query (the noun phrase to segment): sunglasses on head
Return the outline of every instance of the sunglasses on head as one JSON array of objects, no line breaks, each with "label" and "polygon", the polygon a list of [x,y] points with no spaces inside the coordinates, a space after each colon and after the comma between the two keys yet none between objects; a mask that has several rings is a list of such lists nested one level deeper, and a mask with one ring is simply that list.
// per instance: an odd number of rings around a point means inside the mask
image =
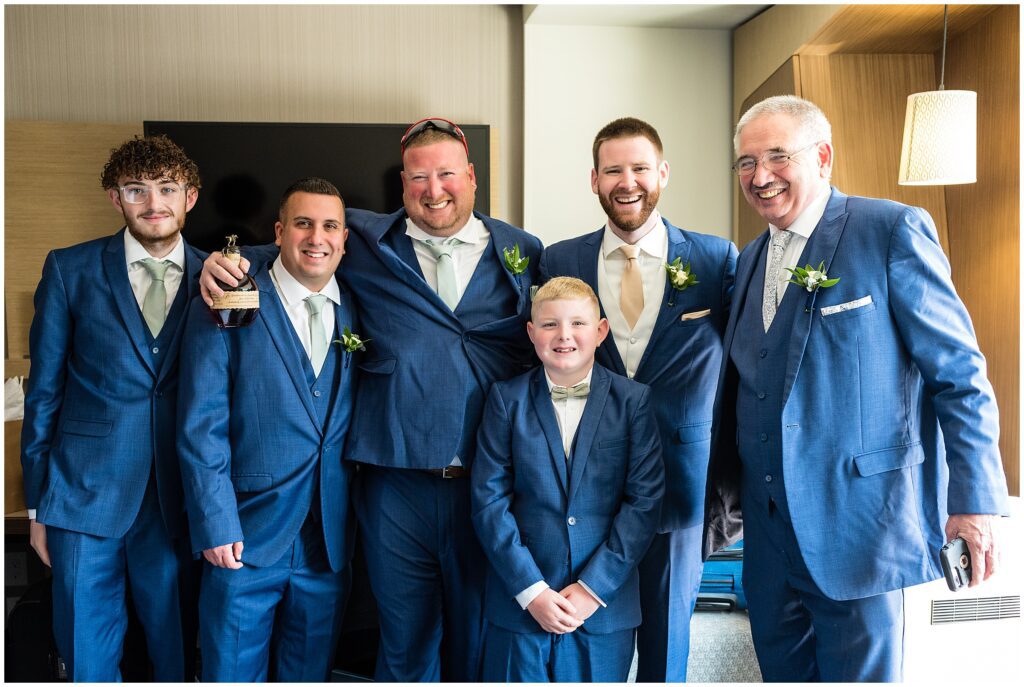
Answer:
[{"label": "sunglasses on head", "polygon": [[441,118],[425,118],[411,125],[406,131],[401,139],[401,150],[404,155],[407,143],[420,134],[429,129],[435,129],[457,138],[463,145],[468,157],[468,144],[465,136],[462,130],[454,123]]}]

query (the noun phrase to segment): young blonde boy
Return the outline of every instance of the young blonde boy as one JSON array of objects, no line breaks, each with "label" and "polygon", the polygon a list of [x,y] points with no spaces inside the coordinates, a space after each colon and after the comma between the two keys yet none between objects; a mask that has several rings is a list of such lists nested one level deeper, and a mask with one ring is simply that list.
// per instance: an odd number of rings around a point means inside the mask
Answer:
[{"label": "young blonde boy", "polygon": [[489,625],[484,639],[483,681],[625,682],[633,654],[635,628],[641,621],[637,567],[656,530],[664,487],[661,447],[647,387],[594,365],[595,350],[609,333],[594,291],[579,279],[560,277],[548,281],[534,296],[528,333],[543,367],[492,386],[478,437],[478,452],[472,472],[473,523],[491,564],[484,609]]}]

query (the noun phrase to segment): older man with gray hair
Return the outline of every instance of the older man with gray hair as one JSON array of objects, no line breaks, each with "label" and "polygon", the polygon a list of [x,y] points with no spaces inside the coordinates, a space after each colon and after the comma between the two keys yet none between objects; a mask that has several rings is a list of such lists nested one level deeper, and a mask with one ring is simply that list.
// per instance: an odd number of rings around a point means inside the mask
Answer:
[{"label": "older man with gray hair", "polygon": [[970,318],[950,279],[950,269],[928,212],[891,201],[849,196],[829,185],[833,156],[830,124],[817,105],[793,96],[777,96],[754,105],[736,125],[734,168],[745,198],[770,226],[740,253],[719,384],[705,508],[705,555],[745,536],[744,579],[756,652],[765,681],[898,681],[902,678],[903,588],[941,577],[938,553],[945,542],[962,536],[974,562],[974,586],[991,575],[999,564],[995,516],[1007,514],[1007,490],[998,449],[998,412]]}]

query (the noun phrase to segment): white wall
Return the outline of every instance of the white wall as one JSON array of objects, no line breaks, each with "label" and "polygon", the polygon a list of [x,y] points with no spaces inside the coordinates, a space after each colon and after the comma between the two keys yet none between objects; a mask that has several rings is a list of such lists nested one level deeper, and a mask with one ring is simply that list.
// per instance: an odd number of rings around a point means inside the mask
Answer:
[{"label": "white wall", "polygon": [[524,227],[547,244],[595,230],[606,220],[590,184],[592,138],[603,125],[620,116],[636,116],[654,125],[660,133],[671,172],[668,186],[662,194],[658,209],[671,222],[683,228],[726,237],[731,235],[731,190],[732,186],[731,113],[732,72],[730,31],[722,30],[659,29],[525,24],[524,29]]}]

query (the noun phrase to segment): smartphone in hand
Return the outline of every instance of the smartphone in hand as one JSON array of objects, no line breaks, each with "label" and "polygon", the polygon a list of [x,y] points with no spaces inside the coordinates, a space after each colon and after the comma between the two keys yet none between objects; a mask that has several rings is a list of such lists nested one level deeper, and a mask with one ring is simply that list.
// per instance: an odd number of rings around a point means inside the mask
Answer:
[{"label": "smartphone in hand", "polygon": [[958,538],[944,545],[940,551],[940,562],[949,590],[955,592],[968,586],[971,580],[972,574],[971,555],[964,539]]}]

